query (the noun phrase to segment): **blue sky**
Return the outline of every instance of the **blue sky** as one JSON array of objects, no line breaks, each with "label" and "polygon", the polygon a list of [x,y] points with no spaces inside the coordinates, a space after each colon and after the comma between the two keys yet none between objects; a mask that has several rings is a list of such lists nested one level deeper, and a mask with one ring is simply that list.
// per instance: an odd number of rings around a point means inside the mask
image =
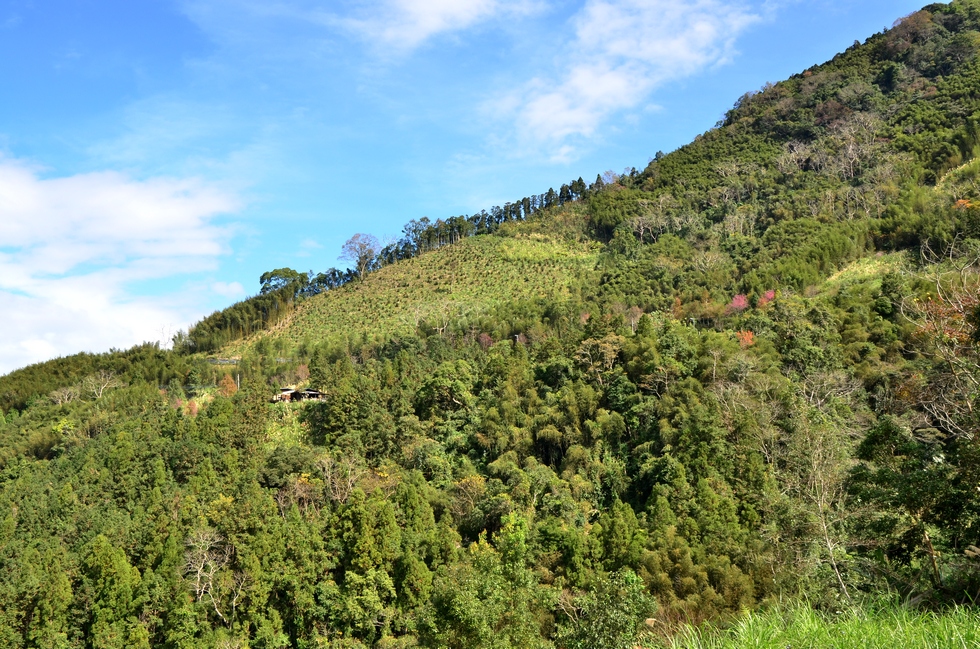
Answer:
[{"label": "blue sky", "polygon": [[169,337],[207,313],[256,292],[260,273],[281,266],[320,271],[336,265],[341,244],[356,232],[395,236],[409,219],[466,214],[608,170],[641,167],[659,150],[669,152],[712,126],[741,94],[819,63],[922,6],[921,0],[337,0],[0,0],[0,311],[0,372],[76,351],[101,351]]}]

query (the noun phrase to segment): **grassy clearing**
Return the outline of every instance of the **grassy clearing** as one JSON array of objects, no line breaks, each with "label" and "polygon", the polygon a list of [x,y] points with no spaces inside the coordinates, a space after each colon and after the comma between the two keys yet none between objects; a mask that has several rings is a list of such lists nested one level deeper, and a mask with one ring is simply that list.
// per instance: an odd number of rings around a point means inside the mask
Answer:
[{"label": "grassy clearing", "polygon": [[893,252],[891,253],[878,253],[861,258],[849,264],[829,277],[826,282],[826,288],[836,288],[849,282],[871,279],[876,279],[880,282],[880,277],[887,273],[900,271],[904,265],[908,263],[908,252]]},{"label": "grassy clearing", "polygon": [[[356,282],[306,301],[284,322],[266,334],[278,349],[287,350],[304,343],[314,343],[342,338],[357,339],[364,335],[376,340],[413,332],[421,322],[440,327],[444,322],[483,313],[500,303],[542,297],[568,296],[572,287],[594,268],[597,254],[593,245],[559,242],[538,233],[523,237],[476,237],[419,257],[397,263],[367,276],[363,282]],[[258,340],[258,336],[228,346],[220,355],[236,356]]]},{"label": "grassy clearing", "polygon": [[959,607],[940,613],[916,611],[897,605],[851,610],[835,615],[823,615],[804,605],[748,613],[728,630],[692,629],[674,640],[670,649],[903,649],[908,648],[927,649],[980,648],[980,611],[973,608]]}]

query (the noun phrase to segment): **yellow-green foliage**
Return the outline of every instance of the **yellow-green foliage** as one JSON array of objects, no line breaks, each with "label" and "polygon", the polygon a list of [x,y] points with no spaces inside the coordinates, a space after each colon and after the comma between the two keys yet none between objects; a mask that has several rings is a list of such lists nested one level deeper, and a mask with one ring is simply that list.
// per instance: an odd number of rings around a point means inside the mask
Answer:
[{"label": "yellow-green foliage", "polygon": [[281,403],[270,406],[271,412],[266,423],[264,439],[262,440],[264,449],[271,452],[278,446],[290,446],[299,445],[305,438],[305,432],[299,421],[298,413],[303,404]]},{"label": "yellow-green foliage", "polygon": [[864,257],[849,264],[828,278],[823,290],[837,289],[849,283],[874,279],[879,279],[887,273],[901,271],[908,259],[908,255],[905,251],[893,253],[880,253]]},{"label": "yellow-green foliage", "polygon": [[413,333],[421,322],[437,327],[447,321],[479,315],[504,302],[542,297],[565,297],[582,276],[593,271],[598,253],[594,245],[558,242],[545,235],[534,233],[524,236],[474,237],[436,251],[386,267],[355,282],[305,301],[286,322],[271,331],[231,345],[220,353],[230,355],[243,353],[263,336],[285,343],[286,349],[303,343],[367,337],[373,340],[389,339],[392,335]]}]

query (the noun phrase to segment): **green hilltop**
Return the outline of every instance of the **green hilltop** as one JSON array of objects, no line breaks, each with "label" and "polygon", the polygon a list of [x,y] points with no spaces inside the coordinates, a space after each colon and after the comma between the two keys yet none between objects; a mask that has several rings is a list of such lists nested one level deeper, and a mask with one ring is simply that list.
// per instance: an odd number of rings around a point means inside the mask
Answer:
[{"label": "green hilltop", "polygon": [[[470,215],[407,223],[403,238],[383,246],[362,232],[348,243],[355,269],[300,273],[284,267],[262,275],[260,293],[203,319],[164,349],[154,345],[60,358],[0,376],[0,647],[556,647],[564,649],[688,646],[881,646],[876,629],[894,646],[974,642],[980,577],[980,39],[980,0],[929,5],[827,62],[743,96],[715,128],[641,169],[574,182]],[[285,385],[310,389],[311,399],[276,399]]]},{"label": "green hilltop", "polygon": [[569,299],[572,290],[594,272],[599,247],[594,242],[569,242],[533,233],[525,236],[516,227],[511,235],[474,237],[437,251],[402,261],[366,275],[364,279],[304,300],[271,330],[262,332],[238,345],[232,344],[216,353],[238,356],[260,339],[283,350],[312,349],[315,345],[329,341],[345,344],[366,339],[383,342],[397,336],[414,335],[420,325],[440,328],[485,316],[501,304],[524,301]]}]

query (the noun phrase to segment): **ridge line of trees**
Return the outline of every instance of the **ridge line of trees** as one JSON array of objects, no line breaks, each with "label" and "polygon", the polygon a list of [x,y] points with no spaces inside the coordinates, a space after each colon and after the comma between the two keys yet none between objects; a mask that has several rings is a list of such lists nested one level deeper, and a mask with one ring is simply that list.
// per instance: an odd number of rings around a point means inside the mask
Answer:
[{"label": "ridge line of trees", "polygon": [[597,175],[595,182],[587,185],[581,177],[561,186],[557,192],[553,189],[469,215],[459,215],[433,221],[426,217],[410,220],[402,229],[403,237],[383,246],[372,235],[356,234],[345,243],[340,259],[351,262],[353,268],[345,269],[331,268],[322,272],[300,272],[287,267],[265,272],[260,277],[260,292],[204,318],[186,332],[180,332],[173,338],[173,348],[180,353],[209,352],[231,342],[277,325],[290,313],[299,299],[311,297],[345,285],[383,267],[459,242],[468,237],[493,234],[505,223],[526,220],[546,210],[597,194],[616,178],[639,178],[639,172],[632,167],[621,177],[611,172]]}]

